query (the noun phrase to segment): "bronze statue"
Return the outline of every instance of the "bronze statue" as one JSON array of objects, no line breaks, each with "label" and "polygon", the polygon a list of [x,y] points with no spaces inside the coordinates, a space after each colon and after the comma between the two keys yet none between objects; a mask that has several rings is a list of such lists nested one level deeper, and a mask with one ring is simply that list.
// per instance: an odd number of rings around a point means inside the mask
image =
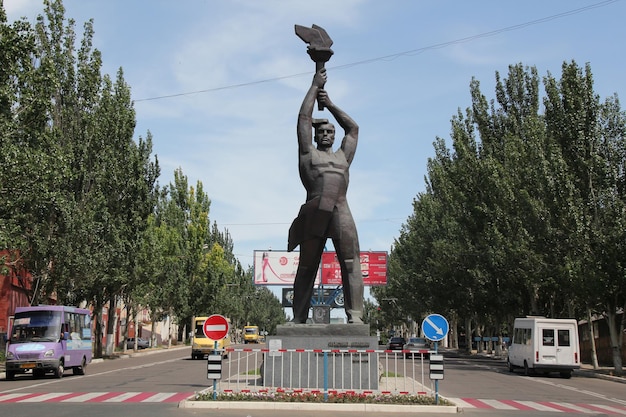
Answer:
[{"label": "bronze statue", "polygon": [[[293,311],[295,323],[305,323],[307,319],[316,275],[327,238],[332,239],[341,269],[346,313],[349,323],[362,323],[363,309],[363,281],[360,264],[360,250],[356,227],[346,197],[349,180],[349,168],[355,154],[358,140],[358,126],[354,120],[332,102],[327,92],[323,89],[327,80],[326,69],[316,61],[317,69],[311,85],[303,100],[299,113],[297,127],[300,178],[307,192],[306,200],[289,230],[288,251],[292,251],[300,244],[299,264],[294,283]],[[316,98],[320,108],[327,108],[346,133],[337,152],[332,149],[335,138],[335,126],[326,119],[314,119],[312,115]],[[322,48],[328,48],[332,42],[326,34],[326,43]],[[314,54],[309,45],[309,54],[315,61]]]}]

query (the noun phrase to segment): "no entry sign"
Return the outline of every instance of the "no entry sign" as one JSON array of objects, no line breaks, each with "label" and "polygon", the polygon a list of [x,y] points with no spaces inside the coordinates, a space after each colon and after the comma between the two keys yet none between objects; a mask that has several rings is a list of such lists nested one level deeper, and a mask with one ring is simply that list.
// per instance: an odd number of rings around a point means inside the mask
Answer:
[{"label": "no entry sign", "polygon": [[205,321],[203,327],[203,331],[206,337],[210,339],[215,341],[223,339],[228,333],[229,329],[229,325],[228,321],[224,316],[220,315],[210,315]]}]

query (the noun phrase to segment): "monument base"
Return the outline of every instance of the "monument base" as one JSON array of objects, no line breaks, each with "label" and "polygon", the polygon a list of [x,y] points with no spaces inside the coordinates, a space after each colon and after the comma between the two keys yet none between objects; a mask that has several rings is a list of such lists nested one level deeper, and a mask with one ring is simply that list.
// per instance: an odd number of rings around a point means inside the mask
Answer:
[{"label": "monument base", "polygon": [[379,373],[378,353],[372,352],[378,348],[378,342],[376,337],[369,336],[369,326],[365,324],[291,324],[278,326],[276,336],[267,336],[268,351],[265,355],[261,373],[264,386],[286,388],[372,390],[378,389]]}]

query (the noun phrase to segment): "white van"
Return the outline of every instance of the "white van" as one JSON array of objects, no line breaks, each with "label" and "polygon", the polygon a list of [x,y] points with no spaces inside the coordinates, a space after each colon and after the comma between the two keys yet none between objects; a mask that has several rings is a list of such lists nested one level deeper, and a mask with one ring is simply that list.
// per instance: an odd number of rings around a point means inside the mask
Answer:
[{"label": "white van", "polygon": [[508,354],[508,366],[511,373],[516,368],[523,368],[526,375],[536,372],[546,373],[553,372],[559,372],[562,378],[570,378],[573,370],[580,368],[580,353],[577,322],[573,319],[554,319],[542,317],[515,318],[513,335]]}]

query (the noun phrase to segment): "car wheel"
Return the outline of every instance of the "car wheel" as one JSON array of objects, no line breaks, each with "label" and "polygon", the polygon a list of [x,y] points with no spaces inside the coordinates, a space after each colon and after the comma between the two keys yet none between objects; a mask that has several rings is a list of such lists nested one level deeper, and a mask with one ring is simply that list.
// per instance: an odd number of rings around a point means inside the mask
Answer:
[{"label": "car wheel", "polygon": [[58,378],[62,378],[63,377],[64,369],[64,365],[62,361],[60,361],[58,366],[57,367],[54,371],[54,377]]},{"label": "car wheel", "polygon": [[509,370],[510,372],[514,372],[514,367],[507,358],[508,371]]},{"label": "car wheel", "polygon": [[85,375],[86,359],[84,356],[81,362],[81,365],[72,369],[74,375]]},{"label": "car wheel", "polygon": [[343,290],[339,291],[334,300],[336,305],[339,307],[343,307],[345,303]]},{"label": "car wheel", "polygon": [[6,371],[6,376],[5,374],[6,380],[14,380],[15,378],[15,372],[13,371]]}]

